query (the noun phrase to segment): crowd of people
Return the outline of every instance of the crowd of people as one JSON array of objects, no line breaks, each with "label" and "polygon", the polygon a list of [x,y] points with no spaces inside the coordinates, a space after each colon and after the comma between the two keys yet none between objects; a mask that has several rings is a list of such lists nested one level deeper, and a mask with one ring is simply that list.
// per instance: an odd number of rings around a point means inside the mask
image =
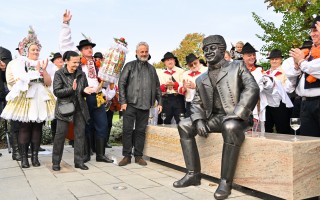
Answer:
[{"label": "crowd of people", "polygon": [[[231,186],[240,148],[244,138],[244,133],[248,127],[256,122],[264,122],[266,132],[273,132],[291,135],[290,118],[295,117],[301,119],[300,135],[320,137],[320,79],[320,16],[316,17],[310,28],[311,41],[305,41],[301,47],[292,49],[289,58],[283,60],[282,52],[277,49],[272,50],[268,57],[271,69],[265,70],[257,64],[256,55],[257,50],[249,43],[238,42],[227,52],[224,38],[218,35],[206,37],[203,41],[203,49],[206,61],[202,60],[191,52],[185,58],[186,66],[181,67],[176,56],[170,52],[165,53],[161,61],[165,64],[165,69],[155,69],[150,63],[149,45],[145,42],[138,43],[136,47],[136,60],[125,63],[117,84],[105,82],[100,88],[101,81],[98,76],[99,69],[104,63],[104,55],[99,52],[93,53],[93,48],[97,45],[88,39],[81,40],[76,47],[71,38],[70,22],[72,18],[70,11],[66,11],[63,16],[63,21],[59,41],[60,51],[51,56],[51,60],[38,60],[42,45],[31,27],[28,34],[19,44],[17,50],[20,55],[13,59],[10,51],[0,46],[0,83],[1,117],[11,122],[12,160],[21,161],[21,168],[29,168],[28,149],[31,148],[31,162],[33,167],[41,166],[38,157],[44,121],[51,121],[51,128],[53,145],[52,162],[52,170],[59,171],[63,153],[65,138],[72,122],[74,129],[74,167],[83,170],[90,169],[84,164],[91,160],[91,155],[95,152],[97,162],[111,163],[114,161],[106,155],[114,111],[122,110],[123,116],[123,158],[117,165],[122,166],[130,164],[133,155],[137,164],[144,166],[148,164],[143,158],[146,128],[151,116],[159,124],[177,124],[181,140],[181,144],[188,171],[185,177],[174,183],[174,187],[183,187],[200,184],[200,161],[194,135],[207,136],[209,132],[220,131],[224,137],[222,166],[232,166],[223,168],[221,181],[215,195],[216,199],[225,199],[231,192]],[[109,109],[112,104],[115,110]]]}]

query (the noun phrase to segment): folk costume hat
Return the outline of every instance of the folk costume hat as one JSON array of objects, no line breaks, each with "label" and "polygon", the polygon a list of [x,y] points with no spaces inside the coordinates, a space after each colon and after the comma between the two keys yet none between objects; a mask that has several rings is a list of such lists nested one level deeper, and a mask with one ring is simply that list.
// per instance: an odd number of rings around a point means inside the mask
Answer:
[{"label": "folk costume hat", "polygon": [[307,40],[303,42],[303,45],[298,49],[311,49],[313,44],[314,43],[310,40]]},{"label": "folk costume hat", "polygon": [[278,58],[283,58],[281,50],[277,49],[273,49],[270,53],[268,57],[267,58],[267,59]]},{"label": "folk costume hat", "polygon": [[91,46],[93,49],[96,45],[97,44],[93,43],[87,39],[82,40],[80,41],[78,46],[77,47],[80,52],[81,50],[84,46]]},{"label": "folk costume hat", "polygon": [[198,59],[198,57],[197,57],[192,53],[190,53],[190,54],[186,56],[186,63],[188,64]]},{"label": "folk costume hat", "polygon": [[242,54],[248,53],[252,53],[259,52],[255,49],[254,48],[251,44],[247,42],[243,47],[241,52],[239,53]]},{"label": "folk costume hat", "polygon": [[317,16],[312,23],[310,28],[316,28],[316,26],[315,26],[318,21],[320,22],[320,16]]},{"label": "folk costume hat", "polygon": [[39,41],[35,32],[32,27],[33,26],[29,26],[29,29],[27,37],[24,38],[19,44],[19,45],[18,49],[22,49],[22,56],[27,56],[28,54],[28,49],[29,49],[31,45],[37,45],[40,51],[42,47]]},{"label": "folk costume hat", "polygon": [[9,50],[5,48],[0,46],[0,59],[3,63],[4,62],[7,66],[8,64],[12,59],[12,56],[10,51]]},{"label": "folk costume hat", "polygon": [[103,56],[101,52],[96,52],[93,57],[96,58],[104,59],[103,58]]},{"label": "folk costume hat", "polygon": [[160,60],[163,62],[168,59],[174,58],[175,59],[177,58],[170,52],[166,52],[168,53],[165,53],[163,58]]},{"label": "folk costume hat", "polygon": [[50,60],[51,62],[55,62],[53,61],[58,58],[62,58],[62,55],[58,52],[56,53],[52,53],[52,58]]}]

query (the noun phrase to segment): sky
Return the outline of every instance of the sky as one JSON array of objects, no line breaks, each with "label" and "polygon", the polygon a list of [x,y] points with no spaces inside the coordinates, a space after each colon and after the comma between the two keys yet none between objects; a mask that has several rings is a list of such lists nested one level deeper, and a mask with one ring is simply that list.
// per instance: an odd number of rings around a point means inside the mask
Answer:
[{"label": "sky", "polygon": [[[71,10],[72,18],[70,25],[72,32],[72,38],[76,46],[83,38],[82,33],[90,37],[97,45],[93,50],[105,53],[112,44],[114,38],[124,37],[128,43],[129,51],[126,62],[135,59],[135,46],[141,41],[147,42],[150,47],[149,51],[152,57],[150,63],[159,62],[165,53],[176,49],[187,33],[202,33],[206,36],[217,34],[224,36],[230,51],[232,41],[234,45],[237,41],[250,42],[258,51],[264,44],[255,34],[263,34],[263,30],[257,25],[252,16],[253,11],[268,21],[274,21],[276,25],[281,23],[282,17],[275,13],[264,4],[264,0],[162,0],[27,0],[12,0],[6,1],[2,0],[0,15],[0,45],[10,50],[13,55],[17,55],[15,49],[20,41],[27,35],[28,27],[32,25],[42,45],[40,57],[44,59],[49,56],[51,52],[59,52],[58,40],[61,27],[63,14],[66,9]],[[263,58],[258,54],[258,59]]]}]

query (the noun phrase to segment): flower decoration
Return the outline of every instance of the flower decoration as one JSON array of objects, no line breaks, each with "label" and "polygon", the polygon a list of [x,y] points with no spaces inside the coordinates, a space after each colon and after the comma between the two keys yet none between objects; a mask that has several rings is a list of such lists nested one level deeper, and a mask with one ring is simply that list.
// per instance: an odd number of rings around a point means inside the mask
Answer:
[{"label": "flower decoration", "polygon": [[40,51],[42,47],[33,28],[31,27],[33,26],[29,26],[29,29],[27,37],[24,38],[19,44],[19,49],[23,49],[22,55],[25,56],[27,56],[29,47],[34,44],[38,46],[39,50]]}]

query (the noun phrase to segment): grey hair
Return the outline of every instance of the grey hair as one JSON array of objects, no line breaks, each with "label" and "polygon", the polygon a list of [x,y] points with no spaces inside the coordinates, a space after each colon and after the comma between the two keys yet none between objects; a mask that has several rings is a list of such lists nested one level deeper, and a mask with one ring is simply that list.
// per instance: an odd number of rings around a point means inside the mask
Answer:
[{"label": "grey hair", "polygon": [[141,41],[143,42],[139,42],[136,47],[136,49],[137,51],[139,47],[142,46],[146,46],[149,50],[149,46],[148,43]]}]

